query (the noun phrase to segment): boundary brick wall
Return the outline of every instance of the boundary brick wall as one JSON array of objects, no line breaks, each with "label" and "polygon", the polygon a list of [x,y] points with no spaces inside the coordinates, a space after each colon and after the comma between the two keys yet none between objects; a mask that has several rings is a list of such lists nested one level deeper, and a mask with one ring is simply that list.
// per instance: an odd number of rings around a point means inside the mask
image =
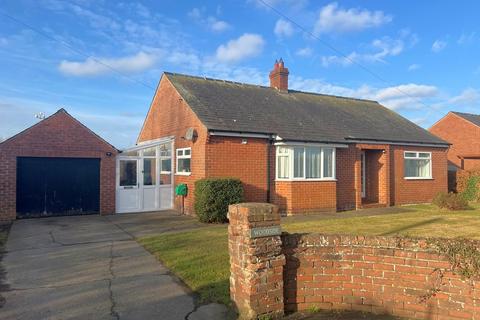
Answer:
[{"label": "boundary brick wall", "polygon": [[[410,240],[402,238],[342,236],[315,234],[282,234],[283,253],[286,258],[286,265],[284,269],[285,311],[307,310],[313,306],[323,309],[348,309],[379,313],[387,313],[409,318],[424,319],[480,319],[480,307],[477,302],[480,297],[480,282],[476,280],[462,280],[460,276],[448,271],[440,270],[451,270],[451,266],[446,258],[429,250],[425,240]],[[430,297],[436,288],[440,290]]]},{"label": "boundary brick wall", "polygon": [[[232,300],[240,313],[240,319],[256,319],[263,316],[273,318],[280,317],[285,313],[310,310],[314,308],[330,310],[335,309],[382,313],[415,319],[480,319],[480,282],[478,278],[464,279],[452,271],[452,266],[446,257],[434,251],[424,239],[411,239],[395,237],[326,235],[322,234],[277,234],[273,228],[281,226],[277,207],[269,204],[243,203],[229,207],[230,290]],[[258,237],[258,229],[263,229],[265,235]],[[255,228],[257,236],[252,236]]]},{"label": "boundary brick wall", "polygon": [[[100,214],[115,214],[115,174],[117,150],[90,131],[66,112],[59,111],[55,114],[6,141],[0,144],[0,221],[10,221],[16,219],[16,175],[17,157],[55,157],[78,158],[100,158]],[[111,152],[111,156],[106,156],[107,152]]]}]

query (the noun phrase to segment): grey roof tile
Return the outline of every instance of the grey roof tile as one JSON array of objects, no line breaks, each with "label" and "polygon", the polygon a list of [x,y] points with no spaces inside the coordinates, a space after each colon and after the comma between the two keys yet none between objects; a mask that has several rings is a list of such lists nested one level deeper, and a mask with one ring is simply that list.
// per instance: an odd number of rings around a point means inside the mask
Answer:
[{"label": "grey roof tile", "polygon": [[374,101],[311,93],[291,90],[284,92],[268,87],[169,73],[165,74],[199,118],[209,130],[274,134],[286,140],[317,142],[331,142],[344,143],[350,140],[379,140],[383,141],[438,144],[446,144],[446,142],[398,114]]}]

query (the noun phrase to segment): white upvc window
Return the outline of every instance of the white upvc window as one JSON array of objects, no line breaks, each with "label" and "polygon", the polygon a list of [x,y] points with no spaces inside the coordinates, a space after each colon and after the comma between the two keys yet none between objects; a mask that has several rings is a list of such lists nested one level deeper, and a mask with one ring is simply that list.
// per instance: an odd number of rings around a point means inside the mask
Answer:
[{"label": "white upvc window", "polygon": [[330,147],[308,146],[277,146],[276,151],[276,180],[335,180],[335,148]]},{"label": "white upvc window", "polygon": [[179,148],[181,149],[176,149],[176,174],[181,175],[190,175],[191,173],[191,148]]},{"label": "white upvc window", "polygon": [[404,151],[404,175],[405,179],[432,179],[432,167],[431,152]]},{"label": "white upvc window", "polygon": [[159,154],[160,158],[160,162],[161,168],[160,167],[161,172],[159,173],[164,174],[170,174],[171,172],[171,143],[161,144],[159,151],[160,150]]}]

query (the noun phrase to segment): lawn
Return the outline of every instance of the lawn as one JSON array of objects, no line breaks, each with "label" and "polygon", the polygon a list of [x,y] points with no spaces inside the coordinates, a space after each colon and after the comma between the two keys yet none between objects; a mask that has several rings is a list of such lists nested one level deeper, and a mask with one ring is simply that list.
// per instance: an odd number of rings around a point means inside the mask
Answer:
[{"label": "lawn", "polygon": [[[480,207],[476,204],[471,210],[461,211],[441,211],[430,205],[417,205],[405,207],[382,209],[386,211],[367,211],[338,213],[334,215],[305,216],[283,218],[282,223],[283,230],[293,233],[318,232],[325,233],[363,235],[379,235],[390,236],[399,235],[415,237],[461,237],[475,239],[480,239]],[[181,233],[163,234],[158,236],[142,238],[138,241],[143,245],[179,277],[195,292],[200,296],[201,302],[219,302],[229,305],[229,260],[227,242],[227,225],[215,225]]]}]

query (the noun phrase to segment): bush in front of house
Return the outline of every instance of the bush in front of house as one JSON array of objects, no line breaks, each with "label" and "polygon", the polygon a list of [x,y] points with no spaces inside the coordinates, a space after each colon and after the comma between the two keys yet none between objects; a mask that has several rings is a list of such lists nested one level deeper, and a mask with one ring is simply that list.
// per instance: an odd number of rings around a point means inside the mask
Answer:
[{"label": "bush in front of house", "polygon": [[463,170],[457,171],[456,180],[457,188],[457,192],[463,195],[464,198],[468,201],[480,201],[480,194],[479,190],[480,184],[480,169],[474,169],[472,170]]},{"label": "bush in front of house", "polygon": [[442,209],[455,210],[464,210],[468,209],[468,201],[464,198],[462,194],[454,193],[449,193],[441,192],[437,194],[433,200],[433,204],[437,206]]},{"label": "bush in front of house", "polygon": [[466,185],[465,188],[462,193],[462,196],[468,201],[478,201],[479,199],[479,190],[480,176],[475,175],[471,175],[466,181]]},{"label": "bush in front of house", "polygon": [[243,188],[242,183],[239,179],[231,178],[207,178],[205,179],[201,179],[195,182],[195,201],[194,205],[195,211],[201,222],[212,223],[223,223],[228,221],[227,217],[228,207],[231,204],[239,203],[243,201]]}]

